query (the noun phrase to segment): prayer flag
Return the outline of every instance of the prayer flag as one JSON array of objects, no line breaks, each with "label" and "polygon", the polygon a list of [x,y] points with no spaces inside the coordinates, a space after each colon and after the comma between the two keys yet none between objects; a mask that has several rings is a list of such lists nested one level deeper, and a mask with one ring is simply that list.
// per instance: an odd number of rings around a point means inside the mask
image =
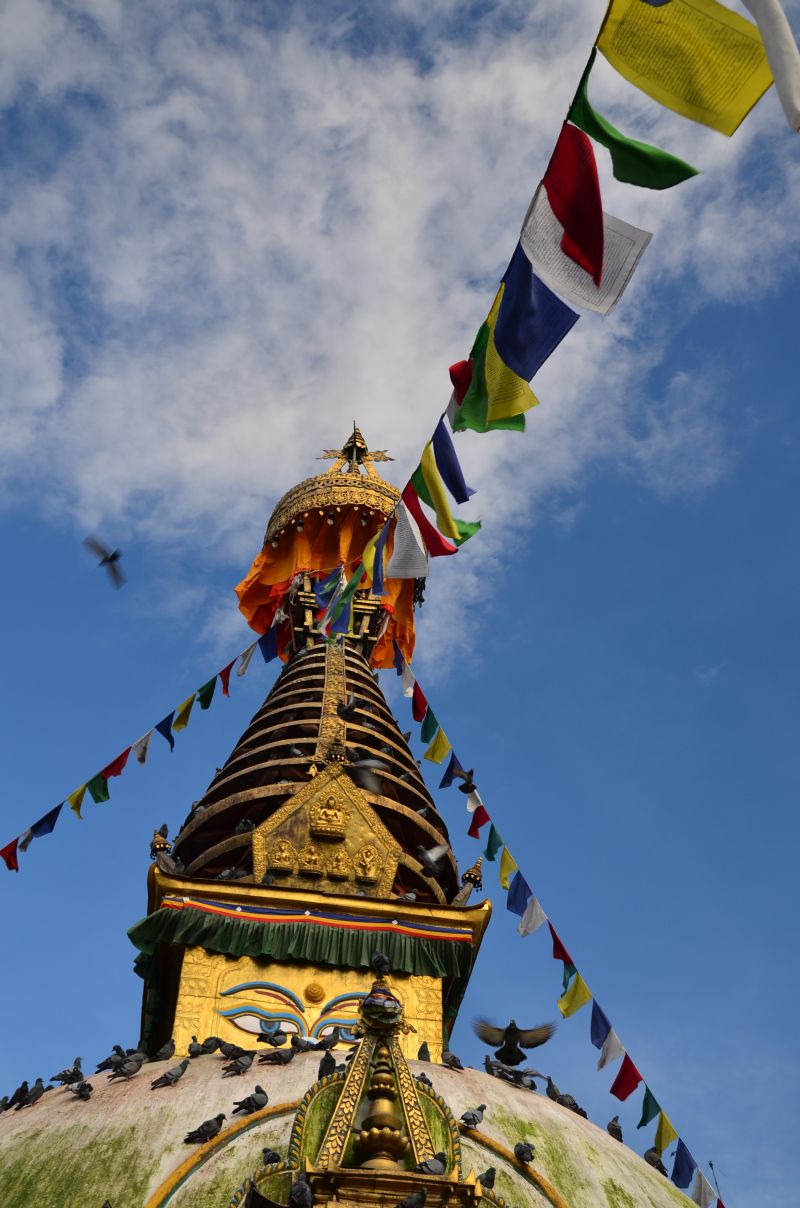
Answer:
[{"label": "prayer flag", "polygon": [[553,213],[563,229],[560,244],[561,250],[590,275],[598,289],[602,281],[604,228],[601,196],[594,152],[591,141],[584,132],[568,122],[564,122],[555,147],[542,181]]},{"label": "prayer flag", "polygon": [[66,799],[70,807],[79,819],[81,819],[81,808],[87,786],[88,785],[84,784],[70,795]]},{"label": "prayer flag", "polygon": [[422,722],[428,709],[428,702],[418,682],[415,679],[412,692],[412,716],[415,721]]},{"label": "prayer flag", "polygon": [[447,497],[445,486],[437,467],[432,442],[428,441],[424,447],[420,463],[411,480],[417,495],[435,509],[438,529],[446,536],[455,538],[459,536]]},{"label": "prayer flag", "polygon": [[525,911],[518,926],[518,931],[520,935],[524,937],[534,933],[547,921],[547,917],[536,896],[532,893],[528,900]]},{"label": "prayer flag", "polygon": [[698,174],[698,170],[687,163],[656,147],[626,137],[592,108],[588,98],[588,80],[598,51],[594,47],[568,115],[569,120],[597,142],[606,147],[611,155],[614,177],[620,181],[642,187],[659,190],[672,187]]},{"label": "prayer flag", "polygon": [[591,993],[581,976],[577,974],[568,988],[556,1002],[563,1018],[567,1018],[575,1013],[593,998]]},{"label": "prayer flag", "polygon": [[456,770],[461,771],[463,770],[462,766],[459,761],[457,755],[453,752],[450,761],[439,785],[440,789],[452,786]]},{"label": "prayer flag", "polygon": [[690,1192],[690,1198],[702,1208],[711,1208],[717,1198],[714,1190],[698,1166],[695,1172],[694,1178]]},{"label": "prayer flag", "polygon": [[25,853],[33,839],[32,829],[28,828],[18,837],[17,850]]},{"label": "prayer flag", "polygon": [[[504,847],[501,854],[499,870],[499,881],[502,888],[509,889],[509,881],[511,874],[515,872],[519,867],[507,847]],[[527,906],[527,898],[525,904]]]},{"label": "prayer flag", "polygon": [[405,663],[404,656],[396,639],[393,639],[393,665],[396,671],[397,676],[402,676],[403,670]]},{"label": "prayer flag", "polygon": [[431,441],[437,467],[442,479],[451,495],[458,504],[465,504],[476,491],[467,486],[455,450],[451,437],[448,431],[443,418],[440,418]]},{"label": "prayer flag", "polygon": [[559,298],[534,274],[531,263],[519,242],[503,277],[504,288],[494,332],[495,346],[503,362],[524,380],[530,381],[577,321],[579,316]]},{"label": "prayer flag", "polygon": [[447,555],[457,552],[457,546],[453,545],[445,539],[424,515],[418,496],[411,482],[408,482],[402,493],[402,499],[409,513],[416,522],[425,547],[432,557]]},{"label": "prayer flag", "polygon": [[532,892],[521,872],[517,871],[514,875],[509,887],[506,906],[509,911],[523,918],[527,904]]},{"label": "prayer flag", "polygon": [[219,678],[222,685],[223,694],[229,697],[229,682],[232,669],[236,660],[234,659],[224,668],[219,673]]},{"label": "prayer flag", "polygon": [[197,700],[202,710],[208,710],[214,695],[217,677],[216,675],[197,691]]},{"label": "prayer flag", "polygon": [[596,46],[621,75],[661,104],[693,120],[731,136],[773,80],[758,29],[752,23],[713,0],[671,0],[670,5],[655,7],[637,0],[611,0]]},{"label": "prayer flag", "polygon": [[161,734],[169,744],[171,751],[174,750],[175,742],[171,732],[173,719],[175,715],[173,711],[163,719],[155,726],[155,730]]},{"label": "prayer flag", "polygon": [[471,382],[473,366],[471,358],[457,362],[450,366],[449,374],[453,390],[453,396],[451,403],[461,404],[469,388]]},{"label": "prayer flag", "polygon": [[145,764],[147,757],[153,730],[149,730],[143,737],[133,744],[132,749],[136,759],[141,765]]},{"label": "prayer flag", "polygon": [[340,564],[324,579],[313,582],[312,589],[319,609],[327,609],[343,586],[343,569]]},{"label": "prayer flag", "polygon": [[622,1101],[628,1098],[642,1081],[642,1077],[629,1055],[626,1052],[622,1064],[610,1088],[610,1093]]},{"label": "prayer flag", "polygon": [[420,740],[425,743],[431,742],[438,728],[438,723],[432,709],[428,707],[422,722],[420,734]]},{"label": "prayer flag", "polygon": [[651,239],[651,234],[604,212],[603,265],[602,285],[598,289],[591,275],[565,254],[561,245],[563,229],[554,212],[544,187],[539,184],[523,224],[520,240],[522,247],[537,273],[545,283],[573,305],[607,314],[619,300]]},{"label": "prayer flag", "polygon": [[439,765],[451,750],[451,745],[443,730],[439,728],[428,748],[424,753],[424,758]]},{"label": "prayer flag", "polygon": [[98,773],[87,782],[86,786],[93,800],[97,804],[107,802],[110,798],[107,781],[102,773]]},{"label": "prayer flag", "polygon": [[612,1027],[604,1042],[597,1065],[597,1069],[600,1070],[623,1055],[625,1052],[624,1047],[615,1031]]},{"label": "prayer flag", "polygon": [[372,581],[371,593],[376,596],[386,595],[385,584],[384,565],[386,546],[391,526],[391,516],[386,522],[376,537],[370,563],[368,564],[365,550],[364,565]]},{"label": "prayer flag", "polygon": [[239,665],[236,670],[237,677],[243,677],[247,672],[258,642],[254,642],[251,646],[246,649],[241,656],[239,661]]},{"label": "prayer flag", "polygon": [[668,1147],[678,1136],[677,1132],[662,1109],[659,1116],[654,1143],[659,1153],[663,1153]]},{"label": "prayer flag", "polygon": [[694,1172],[697,1168],[697,1163],[682,1140],[679,1137],[677,1145],[671,1177],[672,1182],[678,1187],[685,1190],[691,1182]]},{"label": "prayer flag", "polygon": [[593,1001],[590,1029],[590,1037],[592,1045],[601,1050],[611,1029],[610,1021],[600,1007],[596,1000]]},{"label": "prayer flag", "polygon": [[132,748],[129,746],[102,770],[101,775],[107,779],[120,775],[126,766],[128,758]]},{"label": "prayer flag", "polygon": [[496,347],[494,336],[494,329],[506,285],[501,284],[487,319],[478,331],[470,356],[471,374],[469,387],[450,422],[455,432],[468,429],[480,432],[499,429],[521,431],[525,429],[524,412],[539,402],[526,381],[505,364]]},{"label": "prayer flag", "polygon": [[186,728],[188,725],[190,715],[195,698],[195,692],[177,708],[172,725],[172,731],[178,732]]},{"label": "prayer flag", "polygon": [[562,961],[566,964],[573,964],[572,959],[562,942],[555,931],[551,922],[548,923],[553,943],[553,959]]},{"label": "prayer flag", "polygon": [[271,661],[278,656],[278,626],[274,626],[260,637],[257,644],[266,663]]},{"label": "prayer flag", "polygon": [[63,802],[57,806],[32,825],[31,830],[32,838],[38,838],[50,833],[54,830],[57,821],[60,813],[63,806]]},{"label": "prayer flag", "polygon": [[386,565],[385,579],[426,578],[428,571],[428,555],[418,524],[403,503],[399,502],[395,510],[396,519],[393,551]]},{"label": "prayer flag", "polygon": [[402,670],[402,692],[404,697],[408,699],[413,698],[414,690],[416,683],[415,677],[410,667],[405,663]]},{"label": "prayer flag", "polygon": [[485,858],[490,862],[494,862],[498,852],[503,846],[503,840],[493,824],[492,824],[488,835],[487,844],[484,853]]},{"label": "prayer flag", "polygon": [[765,47],[766,54],[780,100],[790,127],[800,133],[800,54],[793,34],[779,0],[742,0],[757,24]]},{"label": "prayer flag", "polygon": [[476,788],[467,795],[466,806],[467,811],[471,814],[475,812],[478,807],[482,805],[482,800]]},{"label": "prayer flag", "polygon": [[576,966],[570,962],[564,962],[563,966],[562,985],[562,993],[565,993],[569,985],[571,979],[576,975],[577,971]]},{"label": "prayer flag", "polygon": [[658,1115],[660,1114],[661,1108],[651,1091],[649,1087],[645,1083],[645,1089],[640,1120],[637,1125],[637,1129],[644,1127]]},{"label": "prayer flag", "polygon": [[17,837],[0,850],[0,855],[9,871],[19,871],[19,867],[17,855],[18,841]]},{"label": "prayer flag", "polygon": [[467,832],[469,836],[477,839],[480,838],[480,828],[490,821],[490,815],[481,801],[473,813],[470,826]]}]

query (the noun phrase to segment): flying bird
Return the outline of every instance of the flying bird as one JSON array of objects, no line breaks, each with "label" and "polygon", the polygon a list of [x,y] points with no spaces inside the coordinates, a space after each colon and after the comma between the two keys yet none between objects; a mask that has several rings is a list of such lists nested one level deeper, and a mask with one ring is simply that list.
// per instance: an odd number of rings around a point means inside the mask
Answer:
[{"label": "flying bird", "polygon": [[445,857],[448,850],[448,844],[439,844],[428,850],[420,845],[417,849],[416,855],[426,877],[435,877],[441,872],[445,862]]},{"label": "flying bird", "polygon": [[189,1065],[189,1059],[185,1058],[178,1065],[169,1069],[162,1075],[155,1079],[151,1084],[151,1089],[169,1086],[174,1086],[182,1077]]},{"label": "flying bird", "polygon": [[477,1128],[482,1121],[486,1106],[485,1104],[481,1104],[477,1108],[469,1110],[461,1115],[461,1122],[467,1127],[473,1129]]},{"label": "flying bird", "polygon": [[410,1173],[423,1173],[429,1175],[442,1175],[446,1172],[447,1166],[446,1154],[442,1151],[435,1154],[433,1158],[422,1161],[417,1165],[411,1168]]},{"label": "flying bird", "polygon": [[555,1031],[555,1025],[549,1023],[528,1029],[520,1029],[513,1018],[505,1028],[500,1028],[480,1017],[474,1021],[473,1028],[479,1039],[492,1046],[498,1046],[495,1053],[496,1059],[507,1066],[515,1066],[520,1064],[526,1059],[522,1049],[529,1049],[541,1046],[549,1040]]},{"label": "flying bird", "polygon": [[256,1085],[254,1091],[240,1101],[234,1101],[234,1105],[233,1114],[242,1113],[247,1115],[260,1110],[266,1106],[268,1102],[268,1094],[260,1085]]},{"label": "flying bird", "polygon": [[118,549],[110,550],[97,538],[89,535],[84,541],[84,546],[99,559],[98,565],[107,569],[112,583],[118,589],[127,581],[119,565],[119,561],[122,555],[122,551]]},{"label": "flying bird", "polygon": [[454,768],[452,774],[465,782],[457,786],[462,793],[468,795],[475,791],[476,786],[473,778],[475,769],[474,768],[467,771],[459,768]]},{"label": "flying bird", "polygon": [[615,1139],[621,1143],[623,1140],[623,1136],[622,1129],[619,1123],[619,1116],[615,1115],[607,1124],[607,1132]]},{"label": "flying bird", "polygon": [[204,1143],[212,1139],[220,1132],[223,1122],[226,1118],[225,1114],[221,1113],[216,1116],[203,1122],[195,1129],[188,1132],[184,1138],[184,1143]]},{"label": "flying bird", "polygon": [[514,1156],[521,1162],[526,1165],[531,1163],[535,1155],[535,1149],[533,1145],[523,1142],[517,1142],[514,1147]]},{"label": "flying bird", "polygon": [[337,706],[337,712],[339,717],[346,721],[350,721],[354,720],[358,710],[369,708],[369,703],[366,699],[358,697],[351,692],[345,705],[341,703]]}]

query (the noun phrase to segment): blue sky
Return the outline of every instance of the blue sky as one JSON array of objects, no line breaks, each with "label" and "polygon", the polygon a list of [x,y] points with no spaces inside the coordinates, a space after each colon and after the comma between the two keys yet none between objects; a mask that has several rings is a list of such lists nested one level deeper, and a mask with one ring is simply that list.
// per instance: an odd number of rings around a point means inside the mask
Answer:
[{"label": "blue sky", "polygon": [[[0,384],[0,523],[5,697],[0,845],[34,821],[208,678],[249,641],[231,593],[259,546],[273,502],[358,420],[370,442],[395,454],[390,476],[402,486],[449,395],[446,366],[466,353],[492,297],[599,25],[603,4],[387,5],[378,30],[369,9],[198,5],[55,4],[26,0],[0,13]],[[769,94],[730,141],[661,110],[598,62],[593,103],[625,130],[663,145],[705,170],[681,188],[658,196],[617,185],[599,160],[606,208],[655,234],[625,299],[607,320],[585,315],[540,376],[526,435],[463,436],[458,443],[484,530],[454,558],[433,566],[414,666],[463,762],[477,765],[482,797],[596,996],[696,1158],[715,1160],[727,1204],[791,1205],[796,1197],[790,1131],[796,1073],[798,708],[798,415],[793,353],[798,305],[798,145]],[[144,911],[149,835],[164,820],[177,827],[258,706],[275,673],[257,662],[227,700],[194,717],[171,756],[164,743],[112,785],[112,799],[30,847],[18,876],[0,872],[7,982],[0,1000],[4,1091],[81,1053],[88,1063],[137,1036],[140,989],[125,931]],[[456,1032],[455,1049],[476,1062],[483,1056],[467,1025],[474,1014],[553,1019],[561,977],[543,933],[520,941],[490,872],[486,884],[498,907]],[[602,1126],[617,1109],[589,1042],[587,1009],[563,1024],[541,1060]],[[80,544],[95,529],[123,549],[129,586],[114,594]],[[437,793],[461,862],[476,858],[461,794]],[[652,1130],[635,1131],[640,1094],[621,1112],[627,1140],[643,1150]],[[409,715],[386,677],[401,723]]]}]

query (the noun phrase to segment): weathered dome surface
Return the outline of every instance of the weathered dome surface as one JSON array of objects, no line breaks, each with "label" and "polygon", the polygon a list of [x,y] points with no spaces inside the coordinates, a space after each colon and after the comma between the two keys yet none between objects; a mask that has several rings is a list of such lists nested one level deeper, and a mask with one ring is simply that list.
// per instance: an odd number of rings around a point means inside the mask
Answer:
[{"label": "weathered dome surface", "polygon": [[[147,1064],[129,1084],[108,1083],[105,1073],[91,1078],[96,1091],[88,1103],[76,1102],[69,1090],[53,1090],[32,1108],[0,1115],[0,1180],[3,1208],[100,1208],[106,1198],[116,1208],[226,1208],[240,1184],[259,1167],[262,1147],[271,1147],[284,1155],[298,1103],[317,1076],[320,1054],[304,1054],[282,1069],[263,1065],[244,1077],[222,1078],[223,1061],[215,1055],[195,1059],[176,1087],[150,1091],[150,1081],[177,1061]],[[573,1208],[688,1208],[691,1202],[664,1177],[650,1168],[636,1152],[615,1141],[602,1129],[540,1095],[519,1090],[476,1070],[452,1071],[427,1063],[411,1062],[412,1071],[424,1070],[457,1118],[467,1109],[483,1102],[487,1107],[480,1132],[461,1135],[464,1174],[496,1166],[495,1193],[514,1208],[540,1208],[544,1205]],[[216,1148],[183,1144],[184,1133],[223,1111],[227,1117]],[[232,1115],[233,1102],[252,1092],[257,1082],[270,1094],[269,1106],[254,1119]],[[537,1147],[531,1176],[519,1168],[510,1153],[518,1140],[528,1140]]]}]

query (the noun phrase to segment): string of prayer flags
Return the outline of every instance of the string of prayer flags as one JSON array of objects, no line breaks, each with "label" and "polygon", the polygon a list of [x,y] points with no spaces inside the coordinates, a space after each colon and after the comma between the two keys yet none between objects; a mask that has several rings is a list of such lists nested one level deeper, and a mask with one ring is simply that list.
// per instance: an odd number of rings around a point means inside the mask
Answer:
[{"label": "string of prayer flags", "polygon": [[519,869],[514,875],[508,890],[506,906],[509,911],[523,918],[527,904],[532,892]]},{"label": "string of prayer flags", "polygon": [[79,819],[81,819],[81,809],[87,786],[88,785],[84,784],[66,798],[67,803]]},{"label": "string of prayer flags", "polygon": [[657,7],[637,0],[611,0],[596,46],[623,77],[659,103],[689,119],[708,126],[730,137],[773,81],[758,27],[714,0],[671,0],[670,4]]},{"label": "string of prayer flags", "polygon": [[594,152],[591,141],[584,132],[568,122],[564,122],[542,181],[552,211],[562,228],[561,250],[590,275],[598,289],[602,280],[604,235],[602,201]]},{"label": "string of prayer flags", "polygon": [[494,862],[498,853],[504,846],[502,838],[492,822],[487,840],[487,844],[483,854],[487,861]]},{"label": "string of prayer flags", "polygon": [[504,363],[521,378],[530,381],[578,320],[579,316],[559,298],[534,274],[531,263],[519,242],[503,277],[504,287],[494,333],[496,348]]},{"label": "string of prayer flags", "polygon": [[445,485],[456,503],[463,504],[476,492],[466,484],[461,467],[456,454],[452,439],[442,418],[440,418],[432,438],[431,443],[438,471]]},{"label": "string of prayer flags", "polygon": [[432,709],[428,706],[422,722],[420,733],[421,742],[428,743],[432,740],[438,729],[438,722],[434,714]]},{"label": "string of prayer flags", "polygon": [[642,1106],[641,1116],[637,1125],[637,1129],[643,1128],[660,1114],[661,1108],[655,1097],[648,1086],[645,1083],[645,1091]]},{"label": "string of prayer flags", "polygon": [[743,0],[744,4],[756,22],[761,35],[780,101],[790,127],[800,133],[800,52],[782,6],[778,0]]},{"label": "string of prayer flags", "polygon": [[[172,723],[175,715],[174,710],[153,727],[169,743],[171,752],[174,750],[175,742],[172,732]],[[256,648],[254,643],[252,649]]]},{"label": "string of prayer flags", "polygon": [[393,552],[388,559],[385,570],[385,577],[397,579],[424,578],[428,575],[428,552],[422,538],[419,526],[402,501],[396,505],[395,514],[396,519],[395,524]]},{"label": "string of prayer flags", "polygon": [[680,1137],[678,1140],[672,1172],[670,1177],[672,1182],[678,1187],[684,1190],[688,1188],[697,1167],[697,1163]]},{"label": "string of prayer flags", "polygon": [[196,693],[194,693],[180,705],[175,712],[172,728],[173,732],[178,732],[184,729],[188,726],[191,711],[196,697]]},{"label": "string of prayer flags", "polygon": [[524,412],[538,404],[538,400],[525,379],[518,374],[504,362],[497,349],[494,337],[494,329],[502,301],[505,285],[501,284],[489,314],[479,330],[468,360],[450,368],[451,379],[454,383],[454,394],[447,414],[454,432],[468,429],[478,432],[503,429],[524,432],[525,426]]},{"label": "string of prayer flags", "polygon": [[508,890],[511,875],[518,870],[518,865],[513,857],[507,847],[504,847],[500,858],[499,877],[500,886],[504,889]]},{"label": "string of prayer flags", "polygon": [[439,785],[439,789],[451,787],[457,771],[464,771],[454,750],[453,752],[450,761]]},{"label": "string of prayer flags", "polygon": [[413,485],[409,481],[402,493],[402,499],[410,515],[415,521],[425,547],[430,557],[444,556],[456,553],[458,547],[450,543],[433,525],[423,513],[419,497]]},{"label": "string of prayer flags", "polygon": [[567,989],[557,1001],[557,1005],[563,1018],[566,1018],[574,1014],[590,1001],[592,1000],[592,994],[580,974],[576,973]]},{"label": "string of prayer flags", "polygon": [[[146,763],[153,731],[150,728],[145,735],[134,743],[131,749],[138,763],[143,766]],[[211,693],[213,696],[213,686],[216,681],[216,677],[211,682],[212,686]],[[208,707],[203,704],[203,708]]]},{"label": "string of prayer flags", "polygon": [[428,710],[428,702],[419,683],[415,679],[412,692],[412,716],[415,721],[422,722]]},{"label": "string of prayer flags", "polygon": [[45,836],[53,831],[60,813],[63,806],[63,801],[35,823],[19,837],[18,849],[25,852],[33,839]]},{"label": "string of prayer flags", "polygon": [[535,933],[548,919],[535,894],[531,893],[517,929],[519,934],[523,937]]},{"label": "string of prayer flags", "polygon": [[490,821],[490,816],[482,802],[478,798],[478,803],[472,814],[470,826],[467,833],[471,837],[476,839],[480,838],[480,828]]},{"label": "string of prayer flags", "polygon": [[610,1093],[622,1101],[628,1098],[643,1080],[640,1073],[627,1052],[626,1052],[621,1066],[610,1088]]},{"label": "string of prayer flags", "polygon": [[588,99],[588,80],[598,52],[593,48],[589,61],[580,82],[578,90],[568,114],[568,119],[594,140],[607,148],[611,156],[614,177],[619,181],[646,188],[661,190],[672,187],[698,174],[697,169],[674,156],[656,147],[626,137],[609,122],[594,110]]},{"label": "string of prayer flags", "polygon": [[658,1151],[663,1154],[672,1142],[677,1139],[678,1135],[671,1122],[662,1110],[659,1115],[654,1144]]},{"label": "string of prayer flags", "polygon": [[438,728],[429,746],[424,753],[423,758],[437,764],[441,764],[451,750],[451,745],[444,732],[441,728]]},{"label": "string of prayer flags", "polygon": [[19,871],[19,865],[17,855],[18,839],[17,837],[0,850],[0,855],[6,866],[9,871]]},{"label": "string of prayer flags", "polygon": [[102,773],[98,773],[87,782],[86,787],[92,798],[95,804],[107,802],[110,798],[107,780]]},{"label": "string of prayer flags", "polygon": [[710,1208],[715,1202],[717,1198],[714,1190],[699,1167],[699,1165],[696,1170],[690,1191],[690,1198],[702,1208]]}]

